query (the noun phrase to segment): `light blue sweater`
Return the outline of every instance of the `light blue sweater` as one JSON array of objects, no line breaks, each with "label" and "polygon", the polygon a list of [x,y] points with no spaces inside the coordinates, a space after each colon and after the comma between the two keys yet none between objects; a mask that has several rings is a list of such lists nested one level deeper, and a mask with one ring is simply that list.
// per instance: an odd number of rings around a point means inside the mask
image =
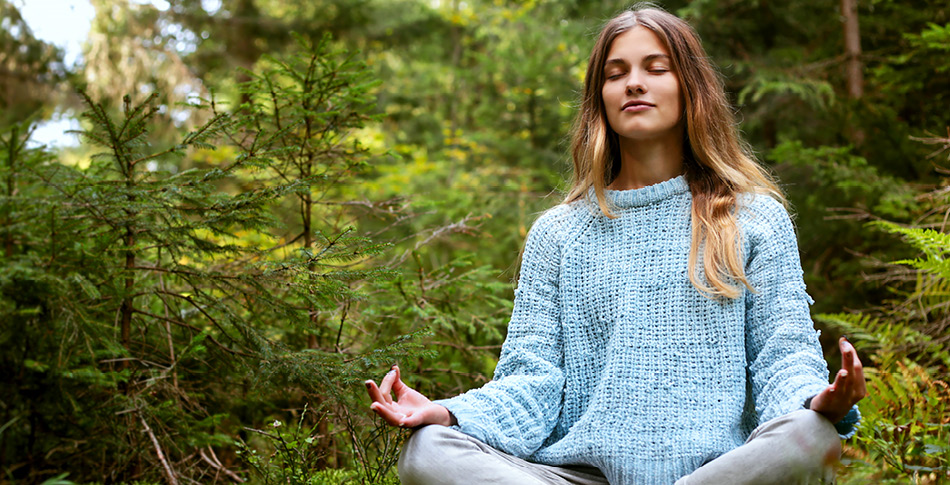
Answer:
[{"label": "light blue sweater", "polygon": [[[641,189],[606,192],[619,211],[620,218],[609,220],[588,200],[556,206],[538,218],[528,235],[508,333],[493,380],[481,388],[439,402],[456,416],[460,430],[498,449],[534,462],[553,465],[584,464],[599,468],[612,484],[670,484],[716,456],[742,445],[757,424],[801,408],[805,399],[820,392],[828,383],[828,370],[809,313],[810,298],[805,291],[794,230],[784,207],[770,196],[745,196],[738,215],[746,275],[755,290],[730,301],[706,299],[688,280],[687,263],[690,240],[691,193],[683,176]],[[844,438],[851,435],[859,417],[856,407],[837,427]]]}]

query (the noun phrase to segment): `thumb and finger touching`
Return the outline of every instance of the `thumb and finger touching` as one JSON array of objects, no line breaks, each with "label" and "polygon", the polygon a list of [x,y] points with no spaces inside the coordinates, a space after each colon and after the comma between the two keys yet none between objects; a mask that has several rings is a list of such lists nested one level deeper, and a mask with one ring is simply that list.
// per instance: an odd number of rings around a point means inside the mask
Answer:
[{"label": "thumb and finger touching", "polygon": [[398,367],[393,367],[384,377],[380,384],[379,389],[381,395],[387,403],[392,403],[392,399],[391,394],[394,383],[399,378]]},{"label": "thumb and finger touching", "polygon": [[[370,409],[383,418],[391,425],[403,427],[414,427],[423,424],[425,416],[424,405],[412,396],[413,390],[402,382],[399,367],[394,365],[382,380],[379,386],[372,380],[365,381],[367,391],[372,401]],[[391,395],[395,393],[395,401]]]}]

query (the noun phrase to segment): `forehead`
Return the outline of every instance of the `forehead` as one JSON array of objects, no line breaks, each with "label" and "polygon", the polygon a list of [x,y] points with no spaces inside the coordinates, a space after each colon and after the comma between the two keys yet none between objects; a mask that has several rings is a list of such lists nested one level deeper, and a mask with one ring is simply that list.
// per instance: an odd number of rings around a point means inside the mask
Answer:
[{"label": "forehead", "polygon": [[611,45],[606,58],[606,63],[622,61],[631,62],[637,62],[649,56],[654,57],[658,55],[669,57],[670,53],[656,34],[651,29],[638,25],[615,37]]}]

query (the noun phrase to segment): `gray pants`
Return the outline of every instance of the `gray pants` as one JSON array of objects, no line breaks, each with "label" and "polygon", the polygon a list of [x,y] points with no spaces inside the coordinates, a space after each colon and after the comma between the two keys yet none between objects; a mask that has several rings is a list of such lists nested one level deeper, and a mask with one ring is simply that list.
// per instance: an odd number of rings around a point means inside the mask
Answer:
[{"label": "gray pants", "polygon": [[[745,444],[719,457],[676,481],[676,485],[734,484],[795,484],[834,483],[834,465],[840,457],[841,445],[837,432],[826,418],[810,410],[800,410],[764,423],[755,429]],[[431,425],[418,429],[404,445],[399,459],[398,470],[403,485],[468,484],[504,484],[533,485],[554,484],[601,485],[609,483],[597,468],[577,466],[561,467],[532,463],[499,451],[472,437],[443,426]]]}]

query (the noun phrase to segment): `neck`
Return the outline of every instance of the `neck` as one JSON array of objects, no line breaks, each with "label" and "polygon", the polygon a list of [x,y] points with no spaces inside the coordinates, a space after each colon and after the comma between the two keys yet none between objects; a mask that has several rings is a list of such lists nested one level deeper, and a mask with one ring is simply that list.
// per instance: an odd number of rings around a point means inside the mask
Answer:
[{"label": "neck", "polygon": [[616,178],[611,182],[607,188],[613,190],[624,190],[641,188],[668,180],[683,173],[683,159],[682,136],[676,136],[671,139],[641,140],[633,140],[621,137],[619,143],[621,158],[621,168]]}]

